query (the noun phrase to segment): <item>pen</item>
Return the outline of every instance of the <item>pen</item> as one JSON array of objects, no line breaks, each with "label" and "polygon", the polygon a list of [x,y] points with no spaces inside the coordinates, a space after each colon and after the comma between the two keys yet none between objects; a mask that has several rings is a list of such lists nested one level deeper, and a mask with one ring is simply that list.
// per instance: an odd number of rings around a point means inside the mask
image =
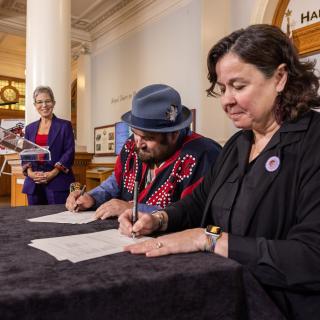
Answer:
[{"label": "pen", "polygon": [[[81,189],[79,197],[83,196],[86,190],[86,185],[83,185],[82,189]],[[78,204],[75,205],[77,206],[75,206],[73,211],[76,211],[78,208]]]},{"label": "pen", "polygon": [[[137,220],[138,216],[137,212],[138,210],[138,205],[137,201],[138,197],[139,181],[135,181],[134,184],[134,190],[133,201],[132,218],[132,225],[134,225]],[[135,239],[135,234],[136,233],[132,232],[132,238]]]}]

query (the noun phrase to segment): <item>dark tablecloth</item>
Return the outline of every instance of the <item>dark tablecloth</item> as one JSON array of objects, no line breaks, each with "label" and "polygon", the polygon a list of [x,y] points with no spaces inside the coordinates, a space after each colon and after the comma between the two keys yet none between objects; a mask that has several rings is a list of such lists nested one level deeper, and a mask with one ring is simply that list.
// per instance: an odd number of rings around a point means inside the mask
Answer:
[{"label": "dark tablecloth", "polygon": [[156,258],[147,258],[143,256],[135,256],[128,253],[120,253],[73,264],[68,261],[57,261],[53,256],[27,245],[33,239],[85,233],[99,231],[117,227],[117,220],[97,221],[83,225],[27,222],[28,218],[64,211],[64,206],[34,206],[5,209],[0,209],[0,320],[13,319],[69,319],[90,319],[94,320],[105,319],[227,319],[282,319],[280,313],[251,274],[235,261],[207,253],[182,254]]}]

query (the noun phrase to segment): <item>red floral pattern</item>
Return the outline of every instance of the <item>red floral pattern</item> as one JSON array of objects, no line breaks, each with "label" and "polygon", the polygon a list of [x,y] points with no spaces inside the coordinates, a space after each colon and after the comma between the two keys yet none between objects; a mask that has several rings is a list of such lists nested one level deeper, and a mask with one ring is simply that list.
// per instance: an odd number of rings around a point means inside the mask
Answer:
[{"label": "red floral pattern", "polygon": [[180,156],[175,163],[171,173],[165,183],[160,186],[150,197],[146,203],[149,205],[155,205],[159,206],[163,208],[169,205],[172,201],[171,197],[180,183],[185,179],[189,178],[192,174],[193,169],[196,164],[196,159],[192,155],[186,154],[181,160]]}]

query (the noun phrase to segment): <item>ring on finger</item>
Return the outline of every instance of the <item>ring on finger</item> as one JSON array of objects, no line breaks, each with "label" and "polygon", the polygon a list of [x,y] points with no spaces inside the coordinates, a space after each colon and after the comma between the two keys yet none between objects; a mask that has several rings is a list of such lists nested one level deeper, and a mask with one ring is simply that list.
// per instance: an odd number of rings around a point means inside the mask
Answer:
[{"label": "ring on finger", "polygon": [[163,243],[159,241],[157,242],[156,243],[156,248],[159,249],[162,247],[163,247]]}]

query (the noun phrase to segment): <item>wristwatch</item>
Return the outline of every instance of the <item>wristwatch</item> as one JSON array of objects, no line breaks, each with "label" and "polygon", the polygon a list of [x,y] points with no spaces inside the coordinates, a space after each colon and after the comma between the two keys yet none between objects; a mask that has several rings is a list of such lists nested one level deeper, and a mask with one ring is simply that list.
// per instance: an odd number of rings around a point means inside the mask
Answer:
[{"label": "wristwatch", "polygon": [[205,251],[213,253],[218,239],[220,238],[222,234],[222,230],[220,227],[212,225],[208,225],[205,230],[206,238],[207,242],[205,247]]}]

